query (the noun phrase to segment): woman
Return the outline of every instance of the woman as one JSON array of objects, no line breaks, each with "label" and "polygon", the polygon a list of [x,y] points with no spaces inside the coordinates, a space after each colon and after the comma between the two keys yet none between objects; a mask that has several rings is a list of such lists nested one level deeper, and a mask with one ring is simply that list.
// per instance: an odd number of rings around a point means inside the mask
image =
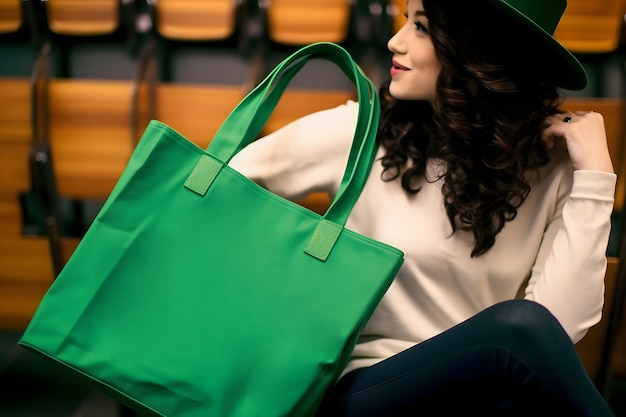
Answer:
[{"label": "woman", "polygon": [[[601,316],[607,246],[616,177],[609,157],[602,117],[599,113],[560,113],[558,87],[581,89],[587,84],[586,75],[579,62],[550,36],[565,9],[565,0],[407,0],[407,22],[387,44],[393,55],[390,83],[381,88],[383,107],[379,132],[380,151],[367,184],[348,221],[346,227],[404,250],[405,263],[363,332],[342,378],[329,392],[320,409],[319,416],[471,415],[608,416],[613,414],[585,373],[573,346]],[[355,126],[357,105],[349,104],[307,116],[252,144],[231,161],[234,167],[277,194],[294,199],[320,189],[332,193],[338,189]]]}]

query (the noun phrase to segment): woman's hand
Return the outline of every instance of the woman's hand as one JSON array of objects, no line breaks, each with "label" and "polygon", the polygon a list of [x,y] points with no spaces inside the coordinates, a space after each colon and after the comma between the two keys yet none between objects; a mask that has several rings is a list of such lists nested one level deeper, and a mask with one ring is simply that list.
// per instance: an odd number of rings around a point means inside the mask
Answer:
[{"label": "woman's hand", "polygon": [[546,119],[547,128],[542,132],[542,137],[549,147],[564,142],[575,170],[593,170],[613,173],[614,169],[609,153],[603,116],[596,112],[568,112],[551,116]]}]

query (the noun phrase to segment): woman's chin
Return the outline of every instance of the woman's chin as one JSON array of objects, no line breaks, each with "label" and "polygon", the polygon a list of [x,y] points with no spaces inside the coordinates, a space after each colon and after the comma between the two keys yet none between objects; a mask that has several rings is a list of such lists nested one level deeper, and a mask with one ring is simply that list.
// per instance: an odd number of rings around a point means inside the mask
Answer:
[{"label": "woman's chin", "polygon": [[392,97],[398,100],[413,101],[420,101],[424,100],[428,101],[432,101],[433,97],[431,95],[421,94],[413,90],[407,89],[406,87],[399,85],[392,80],[389,86],[389,92]]}]

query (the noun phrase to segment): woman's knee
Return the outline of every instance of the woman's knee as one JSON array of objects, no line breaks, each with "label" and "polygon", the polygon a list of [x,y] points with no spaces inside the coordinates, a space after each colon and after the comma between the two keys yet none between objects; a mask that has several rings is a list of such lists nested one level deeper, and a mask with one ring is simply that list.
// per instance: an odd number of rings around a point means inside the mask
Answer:
[{"label": "woman's knee", "polygon": [[569,342],[569,338],[558,321],[547,308],[536,302],[527,300],[518,299],[499,303],[484,311],[490,315],[494,331],[500,332],[525,343],[552,343],[556,340],[566,338]]}]

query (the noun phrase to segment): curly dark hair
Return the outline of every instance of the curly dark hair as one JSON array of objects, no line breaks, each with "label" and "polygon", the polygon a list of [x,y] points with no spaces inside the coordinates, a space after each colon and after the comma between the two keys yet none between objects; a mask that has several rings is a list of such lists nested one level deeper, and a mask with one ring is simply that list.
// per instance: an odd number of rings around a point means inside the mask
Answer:
[{"label": "curly dark hair", "polygon": [[533,64],[532,53],[524,43],[506,35],[510,22],[485,20],[488,14],[473,2],[453,0],[422,0],[429,21],[429,31],[441,68],[437,83],[437,97],[434,105],[424,101],[398,101],[389,94],[388,82],[380,88],[382,108],[378,138],[386,151],[382,160],[384,180],[389,181],[400,178],[402,186],[409,193],[420,192],[415,180],[426,175],[426,161],[432,158],[442,161],[446,169],[440,178],[425,178],[431,181],[442,179],[444,204],[454,234],[457,230],[472,232],[475,238],[471,257],[483,255],[494,245],[496,237],[507,221],[513,220],[529,192],[532,178],[549,160],[547,148],[540,136],[546,116],[557,113],[561,98],[553,83],[543,81]]}]

